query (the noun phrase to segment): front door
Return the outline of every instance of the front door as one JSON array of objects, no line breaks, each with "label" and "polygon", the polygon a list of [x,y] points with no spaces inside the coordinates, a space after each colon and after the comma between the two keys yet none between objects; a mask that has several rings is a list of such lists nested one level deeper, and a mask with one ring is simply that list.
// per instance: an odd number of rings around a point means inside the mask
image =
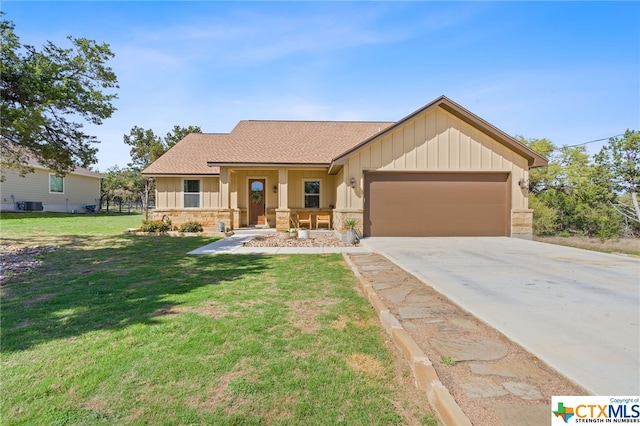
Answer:
[{"label": "front door", "polygon": [[249,214],[249,225],[265,224],[264,218],[265,216],[265,179],[249,179],[249,206],[248,210]]}]

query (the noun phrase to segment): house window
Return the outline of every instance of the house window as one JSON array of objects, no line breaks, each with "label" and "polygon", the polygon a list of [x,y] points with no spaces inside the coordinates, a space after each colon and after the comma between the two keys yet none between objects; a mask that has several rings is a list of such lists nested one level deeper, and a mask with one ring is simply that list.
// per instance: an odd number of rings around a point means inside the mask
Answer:
[{"label": "house window", "polygon": [[304,208],[320,208],[320,181],[316,180],[304,180]]},{"label": "house window", "polygon": [[52,193],[64,193],[64,178],[50,173],[49,178],[49,192]]},{"label": "house window", "polygon": [[200,208],[200,180],[184,180],[184,208]]}]

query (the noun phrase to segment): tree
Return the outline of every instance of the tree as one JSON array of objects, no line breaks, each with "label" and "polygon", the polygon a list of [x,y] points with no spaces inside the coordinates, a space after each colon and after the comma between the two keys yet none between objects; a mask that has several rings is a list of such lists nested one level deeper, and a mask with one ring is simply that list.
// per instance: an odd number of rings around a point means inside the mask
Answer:
[{"label": "tree", "polygon": [[609,139],[608,145],[604,146],[596,156],[596,163],[600,165],[607,171],[615,186],[614,190],[629,193],[631,196],[631,205],[622,203],[617,206],[617,210],[626,217],[638,222],[640,222],[640,209],[637,194],[640,183],[640,132],[637,131],[627,130],[621,138],[614,137]]},{"label": "tree", "polygon": [[190,133],[202,133],[200,126],[193,126],[181,127],[177,125],[173,127],[172,131],[167,133],[165,137],[165,145],[167,150],[171,148]]},{"label": "tree", "polygon": [[130,153],[132,161],[129,165],[137,171],[144,183],[143,196],[142,198],[146,216],[148,219],[148,213],[147,208],[151,199],[151,195],[154,191],[155,187],[155,181],[151,178],[143,178],[141,172],[168,150],[190,133],[201,133],[200,126],[192,126],[182,127],[177,125],[165,136],[164,140],[156,135],[150,128],[146,130],[137,126],[133,127],[128,135],[124,135],[123,139],[125,144],[131,146]]},{"label": "tree", "polygon": [[118,96],[114,93],[109,93],[109,89],[118,88],[116,75],[105,63],[114,56],[107,44],[100,44],[84,38],[67,37],[72,47],[65,48],[59,47],[48,41],[40,51],[29,45],[22,45],[14,31],[15,25],[0,17],[0,57],[1,93],[0,114],[2,121],[0,140],[3,161],[22,175],[34,171],[26,162],[30,157],[61,175],[73,170],[76,165],[87,167],[96,162],[96,137],[83,132],[83,122],[99,125],[113,114],[115,108],[110,102]]},{"label": "tree", "polygon": [[139,168],[140,171],[147,167],[158,158],[166,151],[165,145],[162,139],[154,134],[151,129],[145,130],[135,125],[128,135],[123,136],[124,143],[131,146],[130,153],[132,161],[128,166]]},{"label": "tree", "polygon": [[621,233],[623,221],[619,214],[613,209],[611,204],[616,198],[610,175],[599,165],[592,162],[584,146],[572,147],[565,146],[558,148],[546,139],[533,139],[529,140],[519,137],[521,142],[549,158],[548,166],[531,170],[529,176],[529,204],[534,210],[534,231],[537,235],[562,233],[595,236],[604,239],[614,237]]},{"label": "tree", "polygon": [[201,133],[200,126],[191,126],[183,127],[175,125],[171,131],[163,139],[158,136],[150,129],[144,129],[137,126],[133,127],[128,135],[124,135],[123,139],[125,144],[131,146],[130,153],[132,160],[130,166],[139,168],[143,170],[167,151],[190,133]]},{"label": "tree", "polygon": [[107,170],[105,179],[101,181],[101,198],[108,200],[113,200],[119,203],[121,211],[123,202],[136,202],[142,200],[143,193],[145,184],[143,179],[138,170],[127,168],[120,169],[117,165]]}]

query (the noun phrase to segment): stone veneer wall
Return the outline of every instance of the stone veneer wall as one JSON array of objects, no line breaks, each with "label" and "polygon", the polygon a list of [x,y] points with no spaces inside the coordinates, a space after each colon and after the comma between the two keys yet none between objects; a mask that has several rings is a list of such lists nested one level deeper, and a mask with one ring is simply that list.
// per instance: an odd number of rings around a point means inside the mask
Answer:
[{"label": "stone veneer wall", "polygon": [[513,209],[511,212],[511,238],[519,238],[531,240],[533,235],[533,209]]},{"label": "stone veneer wall", "polygon": [[218,231],[218,222],[223,222],[226,229],[233,229],[234,225],[231,220],[233,216],[233,211],[229,209],[191,209],[187,210],[177,209],[155,209],[151,211],[150,219],[155,220],[161,220],[165,215],[170,219],[173,227],[178,227],[187,222],[199,222],[203,227]]},{"label": "stone veneer wall", "polygon": [[336,236],[342,240],[346,240],[346,230],[343,225],[344,221],[348,218],[354,218],[358,220],[358,225],[357,229],[360,236],[363,232],[363,209],[333,209],[333,215],[332,223],[335,231]]},{"label": "stone veneer wall", "polygon": [[291,209],[275,209],[275,215],[276,231],[284,231],[290,229],[290,225]]}]

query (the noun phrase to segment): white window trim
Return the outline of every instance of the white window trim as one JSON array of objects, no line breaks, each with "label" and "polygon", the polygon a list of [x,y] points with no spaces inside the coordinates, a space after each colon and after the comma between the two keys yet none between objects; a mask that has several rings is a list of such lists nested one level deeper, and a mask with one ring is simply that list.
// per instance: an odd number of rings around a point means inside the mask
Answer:
[{"label": "white window trim", "polygon": [[305,205],[305,196],[307,195],[305,192],[305,183],[308,182],[319,182],[320,186],[320,191],[318,195],[319,202],[317,203],[319,204],[318,209],[322,209],[323,204],[322,201],[322,197],[323,187],[324,183],[322,178],[303,178],[302,181],[302,206],[303,208],[307,208]]},{"label": "white window trim", "polygon": [[[65,177],[60,177],[53,173],[49,173],[48,182],[47,181],[49,193],[51,194],[64,195],[66,186],[65,181]],[[60,192],[51,191],[51,178],[52,176],[61,178],[62,180],[62,191]]]},{"label": "white window trim", "polygon": [[[198,209],[202,208],[203,204],[203,182],[201,178],[183,178],[182,180],[182,184],[181,195],[183,208],[188,209]],[[198,192],[199,196],[199,206],[197,207],[186,207],[185,204],[185,197],[184,199],[185,194],[196,194],[194,193],[185,193],[184,189],[185,181],[199,181],[199,187],[200,191]]]}]

